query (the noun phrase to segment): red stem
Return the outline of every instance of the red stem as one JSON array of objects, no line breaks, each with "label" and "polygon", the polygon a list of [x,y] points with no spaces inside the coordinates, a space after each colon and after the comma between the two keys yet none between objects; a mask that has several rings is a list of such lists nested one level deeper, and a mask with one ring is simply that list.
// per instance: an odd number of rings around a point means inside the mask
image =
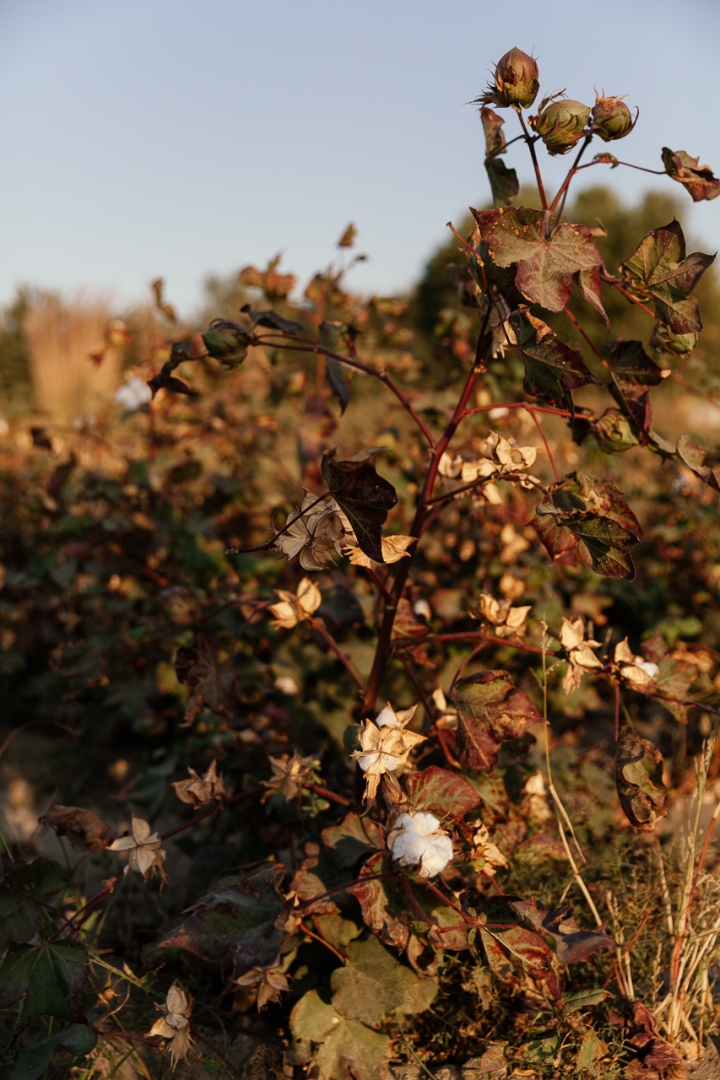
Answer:
[{"label": "red stem", "polygon": [[362,677],[357,671],[348,657],[343,653],[334,639],[327,630],[320,620],[310,617],[308,620],[313,629],[318,633],[325,643],[342,663],[363,693],[365,690],[365,683]]},{"label": "red stem", "polygon": [[523,134],[530,153],[535,173],[538,190],[543,210],[548,211],[548,206],[544,186],[534,145],[534,141],[528,132],[519,107],[513,106],[517,114],[523,130]]},{"label": "red stem", "polygon": [[549,459],[557,482],[560,483],[561,478],[548,442],[543,429],[532,407],[526,406],[527,410],[530,414],[537,428],[545,447]]}]

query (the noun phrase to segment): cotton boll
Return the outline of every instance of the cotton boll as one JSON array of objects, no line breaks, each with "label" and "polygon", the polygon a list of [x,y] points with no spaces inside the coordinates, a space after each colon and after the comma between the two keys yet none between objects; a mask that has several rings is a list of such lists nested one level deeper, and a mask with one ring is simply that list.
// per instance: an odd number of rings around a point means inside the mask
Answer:
[{"label": "cotton boll", "polygon": [[114,399],[119,404],[128,412],[136,411],[151,400],[152,394],[149,386],[140,377],[133,377],[124,385],[117,390]]},{"label": "cotton boll", "polygon": [[414,870],[420,878],[429,878],[441,873],[452,859],[453,851],[451,838],[440,828],[440,822],[433,814],[427,813],[410,814],[404,813],[396,819],[395,826],[388,839],[393,859],[404,869]]}]

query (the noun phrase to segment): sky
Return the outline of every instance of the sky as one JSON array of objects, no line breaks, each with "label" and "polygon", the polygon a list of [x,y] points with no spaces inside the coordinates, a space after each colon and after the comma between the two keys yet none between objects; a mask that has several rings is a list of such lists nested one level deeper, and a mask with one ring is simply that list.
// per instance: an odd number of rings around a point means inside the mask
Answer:
[{"label": "sky", "polygon": [[[19,284],[111,296],[117,310],[148,298],[151,279],[164,277],[167,297],[187,317],[201,305],[203,279],[283,254],[282,266],[306,279],[335,258],[337,241],[350,220],[358,226],[358,250],[368,255],[349,281],[357,291],[390,293],[410,286],[435,246],[447,237],[446,222],[489,200],[478,107],[465,104],[483,90],[495,61],[513,45],[535,54],[540,66],[541,94],[566,88],[568,96],[593,104],[595,87],[626,98],[642,114],[633,134],[610,149],[623,159],[660,169],[660,147],[685,150],[720,173],[720,125],[716,122],[720,4],[715,0],[558,0],[491,3],[483,0],[177,0],[0,0],[0,308],[11,301]],[[720,249],[720,199],[694,206],[678,184],[633,170],[587,169],[581,183],[609,181],[631,202],[651,185],[673,191],[687,203],[686,223],[708,252]],[[525,149],[512,147],[505,161],[530,181]],[[550,188],[564,176],[569,159],[552,159],[545,173]],[[510,138],[515,117],[506,112]]]}]

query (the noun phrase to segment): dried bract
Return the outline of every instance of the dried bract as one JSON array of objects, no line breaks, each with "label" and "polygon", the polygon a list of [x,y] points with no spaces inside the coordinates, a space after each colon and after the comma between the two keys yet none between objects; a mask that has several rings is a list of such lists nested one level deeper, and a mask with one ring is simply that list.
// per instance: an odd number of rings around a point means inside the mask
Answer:
[{"label": "dried bract", "polygon": [[472,838],[474,849],[472,855],[472,862],[483,863],[480,867],[481,873],[488,878],[494,877],[498,868],[508,868],[507,860],[500,850],[491,840],[488,828],[480,819],[474,823],[475,829]]},{"label": "dried bract", "polygon": [[217,775],[217,763],[215,759],[201,778],[194,770],[188,766],[189,780],[173,782],[173,787],[178,798],[182,801],[195,807],[199,807],[215,800],[221,800],[226,793],[222,777]]},{"label": "dried bract", "polygon": [[[381,538],[381,546],[384,564],[391,564],[397,562],[404,557],[409,557],[408,547],[417,542],[417,537],[401,535],[395,535]],[[369,568],[377,567],[382,565],[365,554],[354,539],[353,540],[346,544],[343,550],[350,560],[351,564]]]},{"label": "dried bract", "polygon": [[282,590],[276,590],[276,594],[280,597],[280,601],[270,606],[269,610],[275,617],[272,625],[277,629],[292,629],[300,622],[309,619],[318,608],[322,601],[321,592],[317,585],[305,576],[299,584],[297,594]]},{"label": "dried bract", "polygon": [[480,612],[484,620],[493,624],[496,636],[503,638],[522,635],[526,631],[525,622],[526,618],[531,609],[531,605],[512,607],[510,600],[499,601],[489,594],[483,593],[480,598]]},{"label": "dried bract", "polygon": [[311,757],[303,758],[296,749],[292,756],[285,754],[280,758],[269,757],[273,775],[270,780],[264,781],[264,785],[271,791],[283,794],[288,801],[296,800],[302,793],[303,787],[310,780],[320,765],[319,761]]},{"label": "dried bract", "polygon": [[151,833],[149,823],[133,814],[132,818],[131,835],[118,838],[109,846],[109,850],[121,852],[128,851],[128,862],[124,871],[125,875],[130,870],[134,870],[142,874],[146,883],[153,873],[157,872],[163,884],[168,880],[164,870],[166,853],[161,847],[161,839],[158,833]]},{"label": "dried bract", "polygon": [[616,645],[614,655],[614,662],[621,676],[632,685],[640,687],[645,687],[654,682],[660,672],[657,664],[646,660],[641,656],[634,655],[629,647],[627,638]]},{"label": "dried bract", "polygon": [[563,618],[560,634],[560,641],[566,653],[569,663],[568,668],[563,680],[563,690],[567,695],[579,687],[584,673],[604,667],[601,661],[591,649],[599,647],[600,643],[593,640],[585,640],[585,631],[583,619],[580,615],[572,619]]},{"label": "dried bract", "polygon": [[169,989],[165,1005],[155,1005],[164,1015],[156,1021],[147,1035],[152,1036],[159,1036],[167,1040],[174,1069],[178,1062],[186,1058],[190,1050],[192,1043],[189,1023],[194,1000],[176,980]]},{"label": "dried bract", "polygon": [[243,975],[234,980],[236,984],[244,989],[257,988],[257,1009],[262,1009],[267,1003],[279,1001],[281,993],[290,990],[288,976],[284,973],[278,956],[270,967],[253,967]]},{"label": "dried bract", "polygon": [[376,795],[380,777],[384,774],[398,771],[406,765],[411,750],[426,737],[405,729],[416,711],[417,706],[396,713],[389,702],[377,717],[375,723],[367,718],[361,726],[360,739],[361,749],[353,752],[352,757],[357,760],[365,775],[366,783],[365,799],[373,799]]},{"label": "dried bract", "polygon": [[347,518],[331,496],[321,498],[307,491],[300,511],[289,515],[287,521],[288,528],[283,534],[276,537],[275,547],[289,559],[298,556],[303,569],[311,571],[321,570],[333,561],[335,554],[341,554],[343,546],[350,539],[354,539],[354,534]]}]

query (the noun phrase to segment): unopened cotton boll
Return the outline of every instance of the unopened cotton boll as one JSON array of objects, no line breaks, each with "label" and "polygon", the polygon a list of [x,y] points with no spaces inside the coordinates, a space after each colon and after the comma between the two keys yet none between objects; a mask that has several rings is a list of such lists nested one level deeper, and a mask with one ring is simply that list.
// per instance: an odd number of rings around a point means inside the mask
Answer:
[{"label": "unopened cotton boll", "polygon": [[151,400],[152,394],[150,387],[140,377],[133,377],[126,383],[116,391],[114,399],[120,405],[128,412],[136,411]]},{"label": "unopened cotton boll", "polygon": [[389,835],[388,840],[393,859],[401,867],[415,871],[420,878],[429,878],[441,873],[452,859],[453,855],[452,841],[447,833],[440,828],[440,822],[432,813],[419,813],[415,814],[403,813],[396,819],[395,826]]}]

